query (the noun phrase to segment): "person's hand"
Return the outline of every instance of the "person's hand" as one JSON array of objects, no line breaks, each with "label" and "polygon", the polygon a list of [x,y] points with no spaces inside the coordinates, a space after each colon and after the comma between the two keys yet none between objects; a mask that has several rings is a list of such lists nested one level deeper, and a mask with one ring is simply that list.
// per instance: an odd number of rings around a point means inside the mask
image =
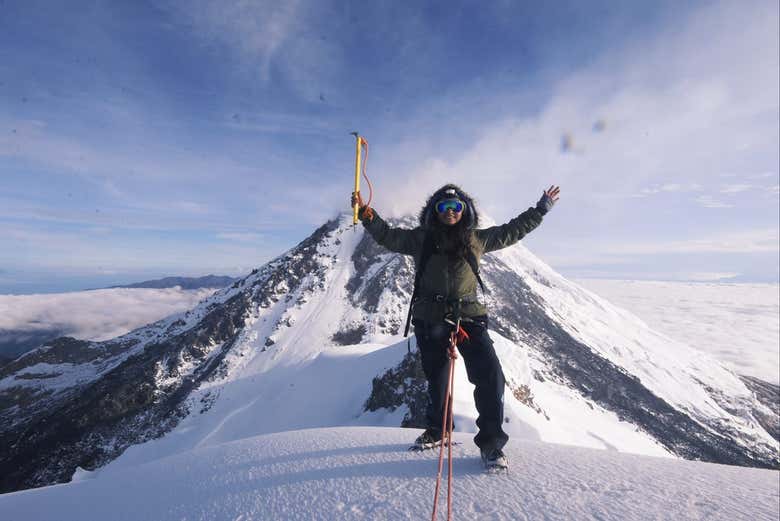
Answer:
[{"label": "person's hand", "polygon": [[536,206],[537,210],[544,215],[550,210],[557,201],[561,188],[553,185],[547,190],[543,194]]},{"label": "person's hand", "polygon": [[361,196],[359,192],[353,192],[351,196],[351,206],[353,209],[356,203],[358,206],[358,217],[363,221],[364,217],[368,219],[369,222],[373,220],[374,214],[372,209],[366,205]]}]

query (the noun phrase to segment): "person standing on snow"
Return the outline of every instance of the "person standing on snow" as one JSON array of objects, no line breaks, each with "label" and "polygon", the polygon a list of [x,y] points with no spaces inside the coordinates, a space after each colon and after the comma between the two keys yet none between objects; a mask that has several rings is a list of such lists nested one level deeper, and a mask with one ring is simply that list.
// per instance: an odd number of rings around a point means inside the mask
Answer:
[{"label": "person standing on snow", "polygon": [[503,401],[505,378],[488,332],[487,309],[477,298],[477,286],[482,284],[479,274],[479,260],[483,254],[513,245],[538,226],[557,200],[560,188],[554,185],[545,191],[538,203],[505,224],[478,230],[479,218],[472,198],[457,185],[447,184],[435,192],[427,201],[419,214],[419,226],[413,230],[390,227],[372,207],[364,205],[359,193],[353,193],[351,203],[359,205],[359,219],[376,242],[391,251],[413,256],[420,286],[412,303],[413,324],[425,376],[427,380],[429,401],[426,413],[427,428],[415,441],[415,448],[426,449],[441,445],[443,436],[441,429],[448,374],[447,351],[453,320],[458,318],[469,337],[457,346],[464,360],[469,381],[475,385],[474,397],[478,416],[476,423],[479,431],[474,438],[486,467],[506,467],[508,463],[502,450],[509,439],[502,426],[504,420]]}]

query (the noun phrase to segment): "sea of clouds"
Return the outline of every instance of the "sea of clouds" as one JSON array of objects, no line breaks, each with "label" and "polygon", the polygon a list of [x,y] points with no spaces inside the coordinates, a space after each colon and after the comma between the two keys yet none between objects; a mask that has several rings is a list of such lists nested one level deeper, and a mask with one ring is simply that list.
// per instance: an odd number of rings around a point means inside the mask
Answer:
[{"label": "sea of clouds", "polygon": [[708,354],[739,374],[757,377],[776,384],[780,383],[780,286],[776,284],[748,284],[579,279],[577,283],[638,316],[655,330]]},{"label": "sea of clouds", "polygon": [[64,335],[87,340],[106,340],[123,334],[169,315],[192,308],[201,300],[213,293],[215,289],[184,290],[176,287],[163,289],[135,289],[123,288],[52,294],[16,295],[0,295],[0,355],[19,355],[18,351],[34,347],[32,343]]}]

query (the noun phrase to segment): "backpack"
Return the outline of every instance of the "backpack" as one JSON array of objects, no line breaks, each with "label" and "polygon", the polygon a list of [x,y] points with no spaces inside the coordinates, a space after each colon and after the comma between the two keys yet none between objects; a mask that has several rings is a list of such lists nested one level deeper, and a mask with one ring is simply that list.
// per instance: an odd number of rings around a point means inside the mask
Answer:
[{"label": "backpack", "polygon": [[[424,270],[430,258],[436,249],[436,245],[433,236],[430,232],[426,232],[423,242],[419,266],[416,271],[412,295],[410,304],[404,333],[404,337],[408,337],[414,305],[417,298],[420,284]],[[482,290],[483,294],[486,292],[485,287],[479,273],[479,268],[476,257],[470,249],[465,259],[471,268]]]}]

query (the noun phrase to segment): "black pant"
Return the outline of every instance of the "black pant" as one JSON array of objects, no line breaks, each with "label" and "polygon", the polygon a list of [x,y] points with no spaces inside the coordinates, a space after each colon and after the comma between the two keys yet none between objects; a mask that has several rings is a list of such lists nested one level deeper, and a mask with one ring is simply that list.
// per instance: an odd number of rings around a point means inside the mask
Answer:
[{"label": "black pant", "polygon": [[[462,322],[461,325],[470,338],[457,347],[464,361],[469,381],[475,385],[474,396],[478,417],[476,423],[479,430],[473,441],[482,449],[487,450],[495,448],[502,448],[508,440],[508,436],[502,428],[504,418],[503,409],[503,398],[505,383],[504,375],[487,330],[487,316],[473,317],[472,322]],[[414,320],[415,333],[424,371],[428,384],[429,401],[426,416],[428,428],[441,431],[444,402],[447,390],[448,368],[447,352],[450,334],[454,327],[445,322],[433,323]]]}]

